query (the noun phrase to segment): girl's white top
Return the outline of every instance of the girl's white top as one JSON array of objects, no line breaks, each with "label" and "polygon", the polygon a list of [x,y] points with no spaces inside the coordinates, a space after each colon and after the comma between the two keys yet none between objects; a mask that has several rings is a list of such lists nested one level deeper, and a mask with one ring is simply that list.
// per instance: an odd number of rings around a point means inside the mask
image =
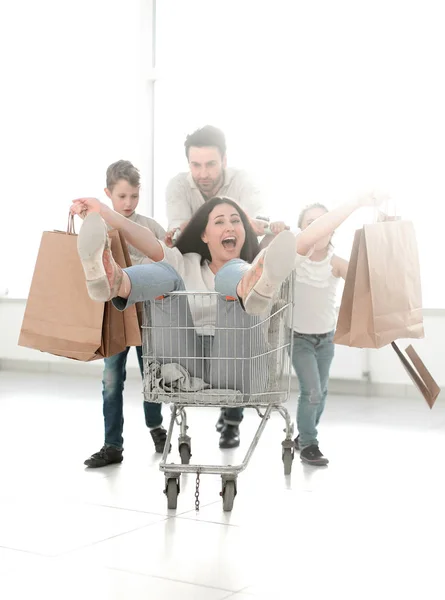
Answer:
[{"label": "girl's white top", "polygon": [[333,250],[330,246],[327,256],[321,261],[314,261],[310,259],[310,255],[297,261],[295,271],[293,326],[294,331],[305,334],[323,334],[334,330],[336,326],[336,292],[339,279],[333,275],[332,265]]}]

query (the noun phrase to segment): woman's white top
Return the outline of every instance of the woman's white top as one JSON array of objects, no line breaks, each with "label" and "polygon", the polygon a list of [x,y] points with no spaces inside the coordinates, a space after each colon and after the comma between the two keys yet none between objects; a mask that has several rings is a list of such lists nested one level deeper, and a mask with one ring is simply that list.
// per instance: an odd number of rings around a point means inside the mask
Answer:
[{"label": "woman's white top", "polygon": [[204,292],[215,292],[215,275],[210,269],[208,261],[204,261],[201,265],[202,256],[196,253],[188,253],[183,255],[177,248],[169,248],[161,241],[164,253],[164,258],[162,262],[168,263],[176,270],[183,280],[187,292],[198,292],[199,295],[193,296],[192,294],[188,295],[189,306],[194,325],[198,335],[214,335],[215,331],[216,315],[217,296],[213,294],[205,295],[201,295]]},{"label": "woman's white top", "polygon": [[337,317],[336,310],[336,292],[339,279],[333,275],[332,266],[333,249],[330,247],[326,258],[321,261],[312,261],[308,255],[304,260],[299,259],[296,264],[295,273],[293,324],[294,331],[305,334],[325,334],[335,329]]}]

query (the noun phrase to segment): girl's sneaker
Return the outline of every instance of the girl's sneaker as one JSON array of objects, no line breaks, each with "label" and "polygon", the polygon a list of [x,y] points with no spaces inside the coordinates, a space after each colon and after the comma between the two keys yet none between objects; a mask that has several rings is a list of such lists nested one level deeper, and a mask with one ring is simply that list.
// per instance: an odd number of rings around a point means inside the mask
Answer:
[{"label": "girl's sneaker", "polygon": [[320,451],[318,445],[314,444],[305,448],[300,451],[300,457],[301,461],[307,464],[315,466],[324,466],[328,465],[329,461]]}]

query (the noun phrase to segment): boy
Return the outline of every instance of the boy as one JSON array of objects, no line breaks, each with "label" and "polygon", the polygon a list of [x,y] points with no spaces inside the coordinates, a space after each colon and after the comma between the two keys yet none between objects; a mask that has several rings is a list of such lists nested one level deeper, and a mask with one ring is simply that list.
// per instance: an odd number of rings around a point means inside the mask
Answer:
[{"label": "boy", "polygon": [[[129,348],[124,351],[112,357],[104,359],[103,384],[103,408],[105,437],[104,444],[100,451],[94,454],[83,463],[90,468],[99,468],[110,464],[123,462],[123,392],[126,375],[126,365]],[[151,230],[158,239],[164,240],[166,232],[155,220],[135,213],[139,200],[140,178],[139,171],[129,161],[119,160],[108,167],[106,174],[106,184],[105,193],[111,201],[114,210],[129,219]],[[162,426],[161,404],[143,402],[146,424],[150,431],[157,453],[163,453],[166,438],[166,431]],[[128,245],[129,254],[133,265],[141,263],[145,256],[132,246]],[[142,347],[136,347],[141,376],[143,373]]]}]

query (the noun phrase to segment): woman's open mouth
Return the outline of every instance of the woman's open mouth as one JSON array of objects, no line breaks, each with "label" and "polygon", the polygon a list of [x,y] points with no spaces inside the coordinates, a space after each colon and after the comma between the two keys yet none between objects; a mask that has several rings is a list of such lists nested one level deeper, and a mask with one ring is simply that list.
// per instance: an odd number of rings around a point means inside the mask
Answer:
[{"label": "woman's open mouth", "polygon": [[222,244],[225,249],[233,249],[236,247],[236,243],[237,241],[235,237],[233,235],[222,240]]}]

